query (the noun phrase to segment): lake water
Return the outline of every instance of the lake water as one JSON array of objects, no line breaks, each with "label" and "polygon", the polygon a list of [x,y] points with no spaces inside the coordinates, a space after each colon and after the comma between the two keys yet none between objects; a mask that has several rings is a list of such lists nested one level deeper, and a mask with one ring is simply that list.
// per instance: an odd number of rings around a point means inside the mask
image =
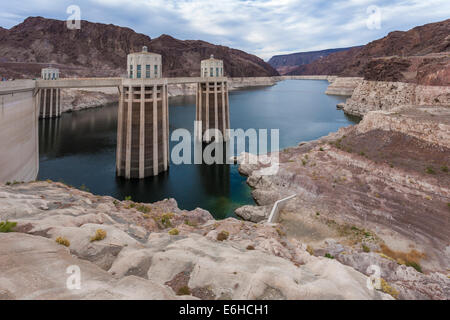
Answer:
[{"label": "lake water", "polygon": [[[95,194],[112,196],[121,200],[130,195],[135,202],[152,202],[171,197],[176,199],[180,208],[189,210],[200,207],[210,211],[218,220],[234,215],[234,209],[245,204],[254,204],[246,179],[239,174],[236,165],[171,165],[168,172],[141,180],[127,180],[115,177],[115,162],[117,119],[117,105],[109,105],[103,107],[63,114],[59,119],[39,120],[40,167],[38,179],[60,181],[78,187],[83,185]],[[279,129],[280,141],[280,149],[296,145],[301,141],[313,140],[355,122],[340,111],[336,110],[336,104],[345,100],[341,97],[324,95],[328,81],[302,80],[287,80],[270,87],[258,88],[229,92],[231,128]],[[195,116],[195,96],[169,98],[170,133],[181,127],[193,132]],[[178,142],[170,142],[171,148]]]}]

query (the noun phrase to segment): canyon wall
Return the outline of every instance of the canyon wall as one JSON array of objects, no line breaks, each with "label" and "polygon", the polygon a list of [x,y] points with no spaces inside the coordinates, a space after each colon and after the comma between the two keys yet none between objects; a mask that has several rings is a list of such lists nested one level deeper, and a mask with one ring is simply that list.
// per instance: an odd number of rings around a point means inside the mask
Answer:
[{"label": "canyon wall", "polygon": [[427,86],[410,83],[396,82],[368,81],[364,80],[361,84],[357,86],[352,95],[345,103],[344,110],[346,113],[358,116],[363,116],[370,111],[383,110],[388,111],[400,106],[409,106],[413,105],[420,106],[439,106],[450,107],[450,86]]},{"label": "canyon wall", "polygon": [[325,93],[331,95],[352,96],[353,93],[356,88],[363,80],[363,78],[355,77],[337,77],[331,80],[330,79],[331,83],[328,87]]},{"label": "canyon wall", "polygon": [[39,163],[38,132],[38,112],[33,94],[33,90],[35,85],[33,80],[14,82],[15,89],[21,89],[14,93],[8,93],[14,83],[1,83],[0,91],[0,183],[19,181],[31,181],[36,179],[38,173]]}]

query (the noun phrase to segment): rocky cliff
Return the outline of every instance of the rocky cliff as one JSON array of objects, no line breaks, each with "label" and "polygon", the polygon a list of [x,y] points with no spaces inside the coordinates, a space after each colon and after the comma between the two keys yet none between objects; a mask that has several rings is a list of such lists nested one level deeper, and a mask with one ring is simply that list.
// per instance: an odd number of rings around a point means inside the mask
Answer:
[{"label": "rocky cliff", "polygon": [[[279,152],[279,169],[274,175],[263,175],[264,164],[241,164],[239,170],[248,177],[247,183],[253,188],[252,194],[259,206],[239,208],[235,213],[246,219],[253,220],[267,217],[274,202],[295,193],[295,198],[289,201],[281,212],[280,224],[286,228],[287,236],[309,244],[315,255],[327,255],[370,275],[370,265],[377,265],[381,269],[382,278],[388,281],[397,292],[400,299],[448,299],[450,295],[450,280],[448,276],[448,266],[450,262],[449,227],[448,217],[450,205],[450,177],[448,172],[450,165],[450,105],[421,106],[409,105],[393,108],[396,103],[393,99],[391,111],[368,111],[358,125],[347,127],[318,140],[304,143]],[[401,92],[409,91],[403,85],[421,92],[409,103],[432,99],[439,88],[396,83]],[[375,103],[387,94],[392,83],[379,83],[380,87],[387,86],[388,91],[372,97],[370,92],[363,95]],[[414,96],[410,91],[407,100]]]},{"label": "rocky cliff", "polygon": [[81,22],[82,26],[81,30],[70,30],[66,28],[66,21],[62,21],[37,17],[30,17],[20,24],[8,30],[4,29],[0,30],[0,74],[9,78],[32,78],[39,77],[41,68],[50,65],[60,68],[63,77],[78,76],[120,76],[126,73],[126,55],[131,52],[140,51],[143,45],[147,45],[150,51],[162,54],[163,58],[163,76],[199,76],[200,61],[214,53],[216,57],[224,60],[225,72],[227,76],[235,77],[252,76],[269,76],[278,75],[276,70],[259,58],[241,51],[223,46],[214,45],[203,41],[194,41],[190,40],[182,41],[166,35],[153,39],[145,35],[137,33],[128,28],[85,21]]},{"label": "rocky cliff", "polygon": [[327,56],[333,53],[338,52],[349,50],[351,48],[338,48],[336,49],[330,49],[317,51],[303,52],[282,55],[278,55],[274,56],[269,59],[268,63],[273,67],[282,75],[286,74],[295,69],[299,66],[311,63],[317,60]]},{"label": "rocky cliff", "polygon": [[363,80],[363,78],[353,77],[338,77],[330,80],[331,82],[327,89],[325,93],[331,95],[352,96],[352,95],[354,91],[359,85]]},{"label": "rocky cliff", "polygon": [[367,80],[390,81],[400,81],[418,83],[426,85],[448,85],[450,80],[450,19],[417,27],[405,32],[396,31],[390,33],[384,38],[371,42],[363,47],[355,48],[346,51],[335,53],[307,65],[301,66],[289,73],[295,75],[321,74],[345,76],[364,76]]},{"label": "rocky cliff", "polygon": [[396,82],[390,82],[368,81],[364,80],[355,89],[351,97],[345,102],[344,110],[346,113],[358,116],[363,116],[370,111],[383,110],[391,110],[400,106],[441,106],[450,107],[450,86],[427,86],[410,83]]}]

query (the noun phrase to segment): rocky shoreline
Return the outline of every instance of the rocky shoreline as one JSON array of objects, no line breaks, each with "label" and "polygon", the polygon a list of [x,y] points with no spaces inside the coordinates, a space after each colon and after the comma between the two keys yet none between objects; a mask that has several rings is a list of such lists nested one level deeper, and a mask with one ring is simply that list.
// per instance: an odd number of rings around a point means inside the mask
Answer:
[{"label": "rocky shoreline", "polygon": [[[216,222],[207,211],[200,209],[190,211],[180,210],[174,200],[170,199],[151,204],[134,203],[130,200],[120,202],[110,197],[98,196],[58,183],[46,181],[0,186],[0,219],[18,223],[9,233],[0,232],[0,254],[7,259],[0,259],[0,299],[392,299],[390,287],[387,283],[377,291],[367,288],[367,276],[331,258],[312,256],[304,243],[286,237],[282,227],[278,225],[256,224],[231,218]],[[67,286],[67,267],[80,270],[81,276],[80,289],[74,290]]]},{"label": "rocky shoreline", "polygon": [[[249,222],[231,218],[217,222],[207,211],[200,209],[189,211],[179,209],[174,198],[151,204],[134,203],[96,195],[51,181],[0,186],[0,221],[10,221],[18,224],[8,233],[0,232],[0,255],[9,258],[0,260],[0,299],[393,299],[450,299],[450,237],[449,233],[450,179],[448,171],[450,155],[450,109],[448,87],[432,88],[407,84],[408,90],[400,83],[377,83],[360,81],[345,105],[346,111],[364,117],[359,124],[341,129],[322,138],[279,151],[280,170],[273,176],[260,175],[264,164],[241,164],[238,171],[247,176],[257,206],[245,206],[236,210],[236,214]],[[274,202],[293,193],[297,195],[282,209],[280,223],[272,224],[265,222]],[[79,266],[83,276],[81,291],[66,288],[67,266]],[[377,290],[370,290],[366,283],[375,270],[381,272]],[[381,111],[376,103],[384,98]]]},{"label": "rocky shoreline", "polygon": [[383,279],[387,279],[399,294],[399,299],[450,299],[449,267],[450,263],[450,188],[450,177],[448,172],[450,155],[450,87],[430,87],[411,84],[361,81],[345,104],[344,111],[364,118],[359,124],[345,128],[315,141],[301,143],[296,147],[288,148],[279,152],[280,168],[277,174],[270,176],[261,175],[260,170],[267,165],[240,164],[239,171],[248,177],[247,183],[253,188],[252,194],[258,206],[248,206],[237,209],[235,214],[251,221],[259,221],[265,219],[275,201],[293,194],[298,195],[282,210],[280,224],[286,228],[288,237],[308,244],[316,255],[328,254],[339,261],[368,275],[370,264],[380,266]]}]

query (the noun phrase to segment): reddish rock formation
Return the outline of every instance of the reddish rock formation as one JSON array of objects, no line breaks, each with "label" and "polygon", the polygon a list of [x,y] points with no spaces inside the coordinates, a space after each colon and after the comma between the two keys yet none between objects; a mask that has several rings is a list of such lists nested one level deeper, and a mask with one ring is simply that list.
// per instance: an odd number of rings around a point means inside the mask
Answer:
[{"label": "reddish rock formation", "polygon": [[128,28],[111,25],[81,21],[81,30],[70,30],[65,27],[67,22],[39,17],[30,17],[20,24],[8,30],[0,28],[0,74],[12,78],[27,78],[39,76],[41,67],[51,64],[61,69],[62,76],[119,76],[125,73],[127,53],[140,50],[143,45],[148,46],[150,50],[162,54],[163,58],[163,75],[168,76],[198,76],[200,60],[212,54],[219,58],[224,60],[226,74],[231,77],[252,76],[267,76],[278,75],[277,71],[258,57],[246,53],[242,51],[212,44],[202,41],[181,41],[166,35],[153,39],[143,34],[139,34]]},{"label": "reddish rock formation", "polygon": [[371,42],[363,47],[350,49],[351,50],[331,54],[326,57],[313,62],[307,65],[301,66],[288,74],[296,75],[323,74],[345,76],[363,76],[369,80],[397,81],[412,82],[428,85],[448,85],[449,79],[449,67],[450,59],[448,53],[450,49],[450,19],[417,27],[405,32],[396,31],[390,33],[384,38]]},{"label": "reddish rock formation", "polygon": [[272,67],[276,68],[278,72],[282,75],[286,74],[293,70],[295,70],[298,66],[308,64],[312,62],[327,56],[332,53],[344,51],[351,49],[352,48],[338,48],[336,49],[329,49],[317,51],[303,52],[299,52],[290,54],[273,56],[268,62]]}]

